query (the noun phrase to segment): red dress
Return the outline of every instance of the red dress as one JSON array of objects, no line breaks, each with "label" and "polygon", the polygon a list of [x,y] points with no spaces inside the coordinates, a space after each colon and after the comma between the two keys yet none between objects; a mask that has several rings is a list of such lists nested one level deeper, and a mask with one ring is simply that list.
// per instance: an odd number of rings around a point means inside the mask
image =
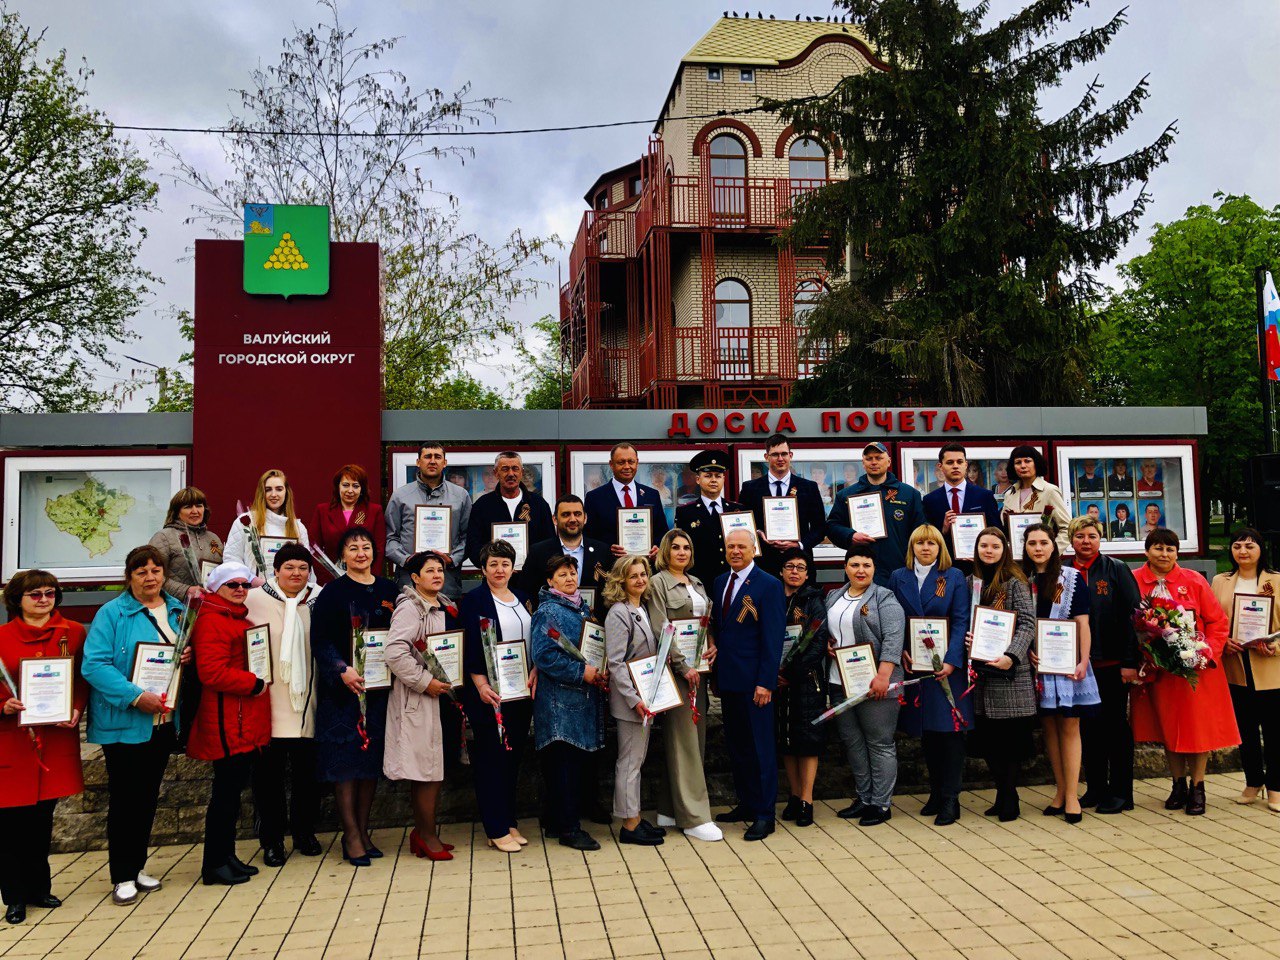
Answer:
[{"label": "red dress", "polygon": [[[1177,604],[1194,613],[1197,626],[1210,646],[1215,666],[1201,671],[1195,689],[1184,679],[1160,672],[1155,681],[1137,688],[1131,698],[1131,718],[1135,741],[1160,743],[1173,752],[1193,754],[1234,746],[1241,742],[1225,673],[1221,660],[1229,628],[1229,618],[1222,610],[1207,581],[1199,574],[1176,565],[1165,579],[1167,588]],[[1141,596],[1145,598],[1155,590],[1157,578],[1148,565],[1134,572]]]},{"label": "red dress", "polygon": [[312,521],[307,529],[312,543],[321,549],[336,563],[338,559],[338,544],[343,533],[350,527],[363,526],[372,533],[378,557],[381,558],[386,547],[386,530],[382,506],[371,501],[364,504],[357,504],[352,513],[350,521],[345,518],[343,509],[326,504],[317,505]]},{"label": "red dress", "polygon": [[[0,807],[30,806],[42,801],[78,794],[83,790],[79,728],[64,728],[50,725],[31,728],[18,727],[18,715],[0,715]],[[12,677],[18,682],[20,659],[39,657],[72,656],[76,663],[76,679],[73,697],[74,707],[83,713],[88,698],[88,687],[79,676],[80,659],[87,632],[81,624],[67,620],[56,610],[44,627],[34,628],[20,619],[11,620],[0,627],[0,657]],[[38,755],[31,731],[36,730],[40,741]],[[6,689],[0,699],[7,700],[10,694]]]}]

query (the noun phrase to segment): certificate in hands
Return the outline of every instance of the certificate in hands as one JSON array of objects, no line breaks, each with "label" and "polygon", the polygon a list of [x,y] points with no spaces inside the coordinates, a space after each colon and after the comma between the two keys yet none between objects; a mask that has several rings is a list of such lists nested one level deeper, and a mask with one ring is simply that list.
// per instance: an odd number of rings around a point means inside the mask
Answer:
[{"label": "certificate in hands", "polygon": [[[948,645],[948,621],[944,618],[933,618],[911,617],[908,621],[909,654],[912,658],[912,673],[934,673],[933,656],[935,652],[940,660],[945,659]],[[926,639],[931,641],[934,646],[932,652],[926,644]]]},{"label": "certificate in hands", "polygon": [[527,521],[512,522],[491,524],[491,540],[496,541],[502,540],[508,543],[514,548],[516,554],[514,569],[518,571],[522,568],[528,553],[529,545],[529,525]]},{"label": "certificate in hands", "polygon": [[763,497],[762,502],[765,538],[770,541],[801,541],[798,515],[798,499],[794,497]]},{"label": "certificate in hands", "polygon": [[1042,514],[1036,513],[1017,513],[1007,515],[1007,524],[1012,558],[1017,561],[1021,561],[1023,553],[1025,530],[1030,526],[1040,522]]},{"label": "certificate in hands", "polygon": [[463,686],[462,657],[464,633],[461,629],[430,634],[426,638],[427,646],[446,675],[447,681],[454,689]]},{"label": "certificate in hands", "polygon": [[673,676],[669,667],[664,664],[661,668],[656,697],[651,697],[650,693],[654,686],[654,673],[658,668],[656,655],[628,661],[627,665],[635,688],[650,713],[657,714],[680,706],[683,701],[675,685]]},{"label": "certificate in hands", "polygon": [[850,525],[855,532],[862,533],[875,539],[882,539],[888,536],[882,496],[878,491],[873,493],[850,496],[847,501],[850,519]]},{"label": "certificate in hands", "polygon": [[974,560],[977,540],[981,532],[987,526],[985,514],[979,513],[961,513],[956,516],[952,524],[951,531],[954,548],[954,559],[965,560]]},{"label": "certificate in hands", "polygon": [[785,627],[782,651],[781,662],[786,663],[791,651],[803,635],[804,624],[790,624]]},{"label": "certificate in hands", "polygon": [[606,658],[605,634],[603,626],[591,620],[584,621],[578,649],[583,656],[585,662],[593,666],[599,671],[605,670]]},{"label": "certificate in hands", "polygon": [[452,510],[451,506],[417,504],[414,513],[414,552],[435,552],[444,555],[451,555],[451,516]]},{"label": "certificate in hands", "polygon": [[1013,639],[1017,613],[979,605],[975,611],[972,645],[970,651],[970,658],[976,661],[991,662],[1003,656]]},{"label": "certificate in hands", "polygon": [[245,633],[245,641],[248,670],[269,686],[273,681],[272,662],[270,644],[270,627],[266,624],[246,628]]},{"label": "certificate in hands", "polygon": [[18,695],[25,708],[18,716],[18,726],[30,726],[69,723],[73,713],[74,659],[69,657],[53,657],[49,658],[26,658],[19,662]]},{"label": "certificate in hands", "polygon": [[503,702],[525,699],[529,699],[531,695],[529,688],[528,649],[524,640],[494,644],[494,658],[497,675],[495,688]]},{"label": "certificate in hands", "polygon": [[647,556],[653,547],[653,507],[640,507],[638,508],[619,508],[618,513],[618,524],[619,544],[627,554]]},{"label": "certificate in hands", "polygon": [[[688,664],[693,665],[696,656],[698,656],[697,645],[703,629],[699,618],[686,618],[669,621],[675,631],[673,645]],[[703,649],[696,667],[699,673],[708,673],[712,667],[705,661],[706,650],[705,635],[702,635]]]},{"label": "certificate in hands", "polygon": [[1261,642],[1268,642],[1264,639],[1272,632],[1270,628],[1274,598],[1269,596],[1246,594],[1237,594],[1234,599],[1232,618],[1232,637],[1242,645]]},{"label": "certificate in hands", "polygon": [[260,543],[266,570],[262,572],[264,576],[270,576],[274,568],[274,557],[284,545],[298,542],[297,538],[268,536],[261,536]]},{"label": "certificate in hands", "polygon": [[1035,648],[1038,660],[1037,672],[1043,674],[1070,676],[1074,675],[1079,658],[1078,624],[1073,620],[1038,618],[1036,624],[1036,635]]},{"label": "certificate in hands", "polygon": [[178,668],[175,645],[165,643],[152,643],[142,642],[135,647],[134,658],[130,676],[131,682],[146,692],[160,696],[166,694]]},{"label": "certificate in hands", "polygon": [[835,651],[836,664],[840,675],[846,699],[867,693],[878,670],[878,665],[875,660],[872,646],[868,644],[858,644],[845,647],[837,647]]},{"label": "certificate in hands", "polygon": [[742,529],[749,532],[755,545],[755,555],[760,556],[760,547],[753,513],[749,511],[728,512],[720,515],[723,536],[726,541],[731,531]]},{"label": "certificate in hands", "polygon": [[389,633],[388,629],[364,629],[364,668],[363,677],[366,691],[388,689],[392,686],[391,674],[386,663],[385,648]]}]

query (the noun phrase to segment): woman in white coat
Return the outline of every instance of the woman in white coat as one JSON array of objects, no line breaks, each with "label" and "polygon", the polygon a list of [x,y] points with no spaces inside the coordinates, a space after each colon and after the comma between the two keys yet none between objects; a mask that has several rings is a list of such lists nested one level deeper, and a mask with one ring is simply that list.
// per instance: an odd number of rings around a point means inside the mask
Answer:
[{"label": "woman in white coat", "polygon": [[263,545],[263,555],[260,562],[253,549],[250,528],[256,531],[258,537],[282,538],[295,541],[309,549],[309,537],[306,527],[296,516],[294,495],[285,475],[280,469],[269,469],[260,477],[251,507],[235,519],[225,541],[223,560],[242,563],[265,578],[272,574],[271,544]]}]

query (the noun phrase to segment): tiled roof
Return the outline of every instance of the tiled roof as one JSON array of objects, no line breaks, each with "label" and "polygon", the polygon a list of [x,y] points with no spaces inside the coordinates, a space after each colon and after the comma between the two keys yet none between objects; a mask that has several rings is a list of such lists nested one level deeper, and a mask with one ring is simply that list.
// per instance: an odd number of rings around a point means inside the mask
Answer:
[{"label": "tiled roof", "polygon": [[853,37],[865,43],[865,35],[853,25],[819,22],[721,17],[682,59],[683,63],[727,63],[773,66],[798,56],[816,40],[825,36]]}]

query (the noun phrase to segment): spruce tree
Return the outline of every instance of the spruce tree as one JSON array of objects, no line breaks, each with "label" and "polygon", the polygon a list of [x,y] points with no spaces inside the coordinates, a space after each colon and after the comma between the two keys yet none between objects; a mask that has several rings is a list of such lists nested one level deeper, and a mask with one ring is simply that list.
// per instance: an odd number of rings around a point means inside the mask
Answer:
[{"label": "spruce tree", "polygon": [[842,80],[829,95],[804,101],[768,103],[797,127],[842,148],[850,176],[800,200],[785,241],[800,246],[827,244],[833,266],[853,250],[849,282],[838,284],[809,317],[810,336],[840,346],[815,379],[797,384],[795,403],[919,403],[1025,405],[1075,403],[1087,382],[1087,306],[1101,294],[1096,273],[1132,235],[1149,200],[1144,185],[1152,170],[1165,160],[1176,133],[1172,123],[1148,146],[1112,157],[1107,149],[1138,115],[1148,94],[1146,77],[1121,98],[1101,107],[1102,84],[1089,82],[1074,107],[1060,116],[1044,117],[1039,96],[1062,83],[1069,71],[1097,60],[1126,21],[1123,9],[1104,24],[1061,40],[1056,36],[1086,0],[1039,0],[993,25],[984,25],[989,4],[963,5],[957,0],[840,0],[887,70],[873,68]]}]

